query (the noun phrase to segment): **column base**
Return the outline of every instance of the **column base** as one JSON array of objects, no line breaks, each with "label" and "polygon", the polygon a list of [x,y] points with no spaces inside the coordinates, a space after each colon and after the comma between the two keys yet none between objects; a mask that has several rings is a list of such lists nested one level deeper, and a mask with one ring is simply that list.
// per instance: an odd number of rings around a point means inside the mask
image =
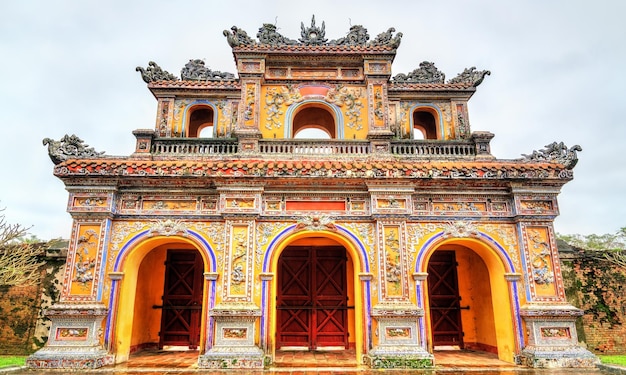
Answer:
[{"label": "column base", "polygon": [[104,349],[95,349],[70,347],[66,348],[61,347],[49,348],[43,348],[27,358],[26,365],[31,368],[42,369],[94,369],[114,364],[114,356],[110,354]]},{"label": "column base", "polygon": [[202,369],[264,369],[264,354],[258,347],[236,347],[226,348],[223,347],[211,349],[198,358],[198,367]]},{"label": "column base", "polygon": [[427,352],[408,352],[405,354],[401,353],[401,348],[395,351],[387,350],[383,351],[379,350],[372,351],[364,356],[364,361],[367,366],[373,369],[425,369],[434,367],[434,356]]},{"label": "column base", "polygon": [[600,362],[598,358],[592,353],[582,347],[556,348],[551,348],[527,346],[522,352],[520,356],[521,364],[528,367],[537,368],[595,368]]}]

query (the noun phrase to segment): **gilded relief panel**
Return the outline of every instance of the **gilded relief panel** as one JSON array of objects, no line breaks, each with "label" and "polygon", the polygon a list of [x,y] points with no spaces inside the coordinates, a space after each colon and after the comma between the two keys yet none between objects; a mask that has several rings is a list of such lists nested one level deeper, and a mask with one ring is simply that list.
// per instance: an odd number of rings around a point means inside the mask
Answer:
[{"label": "gilded relief panel", "polygon": [[110,212],[112,209],[112,203],[113,201],[112,194],[102,193],[70,193],[68,208],[68,212]]},{"label": "gilded relief panel", "polygon": [[252,300],[252,288],[253,262],[254,254],[252,248],[254,234],[253,229],[254,222],[240,221],[235,222],[227,222],[227,230],[229,241],[228,252],[224,262],[224,276],[223,301],[228,302],[248,302]]},{"label": "gilded relief panel", "polygon": [[540,301],[543,300],[547,301],[556,300],[563,298],[562,293],[563,287],[558,287],[557,283],[562,284],[560,266],[554,262],[554,250],[557,247],[553,240],[553,236],[549,227],[541,225],[528,225],[522,224],[524,235],[524,246],[526,262],[526,270],[531,293],[532,297]]},{"label": "gilded relief panel", "polygon": [[379,270],[381,282],[382,294],[383,300],[407,300],[408,298],[407,261],[404,246],[404,232],[405,234],[404,224],[398,223],[378,223],[378,230],[380,235],[379,240]]},{"label": "gilded relief panel", "polygon": [[63,285],[62,300],[77,301],[93,301],[96,297],[96,290],[101,278],[99,271],[101,263],[102,251],[103,226],[100,222],[95,223],[75,223],[72,234],[68,257],[69,262],[66,267]]},{"label": "gilded relief panel", "polygon": [[255,82],[248,82],[244,84],[243,96],[243,116],[242,116],[244,128],[248,128],[252,129],[256,128],[259,117],[258,108],[258,99],[259,84]]}]

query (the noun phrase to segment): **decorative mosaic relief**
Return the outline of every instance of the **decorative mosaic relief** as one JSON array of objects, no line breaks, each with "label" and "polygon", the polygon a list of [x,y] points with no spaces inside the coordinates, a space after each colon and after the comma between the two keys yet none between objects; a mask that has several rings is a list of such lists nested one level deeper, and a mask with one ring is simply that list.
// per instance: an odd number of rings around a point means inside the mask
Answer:
[{"label": "decorative mosaic relief", "polygon": [[[97,273],[97,267],[100,262],[100,244],[101,228],[100,224],[77,224],[75,228],[72,244],[70,246],[70,253],[67,258],[72,260],[67,266],[64,283],[65,291],[70,299],[76,299],[93,298],[94,289],[100,277]],[[71,275],[68,280],[68,275]]]},{"label": "decorative mosaic relief", "polygon": [[157,119],[157,127],[156,127],[160,137],[171,137],[172,134],[172,130],[170,126],[168,126],[168,122],[170,115],[170,100],[164,100],[160,102],[161,109],[160,113]]},{"label": "decorative mosaic relief", "polygon": [[543,197],[521,197],[519,201],[519,210],[521,214],[525,214],[538,215],[544,214],[555,215],[555,203],[552,197],[545,196]]},{"label": "decorative mosaic relief", "polygon": [[409,327],[385,327],[385,334],[387,338],[396,338],[394,339],[403,338],[410,338],[411,336],[411,328]]},{"label": "decorative mosaic relief", "polygon": [[223,333],[222,337],[225,339],[246,339],[247,337],[247,329],[245,328],[223,328]]},{"label": "decorative mosaic relief", "polygon": [[356,130],[363,130],[363,125],[361,121],[361,110],[363,106],[361,99],[363,96],[362,89],[358,88],[349,88],[345,86],[339,85],[336,87],[329,90],[325,98],[326,101],[337,105],[337,106],[345,108],[346,122],[346,127]]},{"label": "decorative mosaic relief", "polygon": [[373,225],[368,223],[346,223],[342,225],[349,229],[352,233],[356,234],[365,246],[367,252],[368,260],[367,258],[368,263],[372,265],[375,264],[376,259],[375,248],[375,230]]},{"label": "decorative mosaic relief", "polygon": [[382,285],[383,299],[388,298],[396,299],[401,298],[408,298],[406,263],[404,247],[404,226],[399,224],[385,224],[379,223],[379,232],[381,235],[379,239],[380,255],[379,265],[380,264],[381,279],[386,280]]},{"label": "decorative mosaic relief", "polygon": [[557,272],[560,274],[560,269],[556,271],[552,260],[552,249],[549,231],[547,227],[531,226],[527,226],[525,232],[525,241],[527,264],[527,270],[530,280],[531,291],[536,297],[543,298],[549,298],[555,296],[556,292],[556,288],[555,284]]},{"label": "decorative mosaic relief", "polygon": [[244,126],[253,126],[255,125],[254,121],[255,117],[256,97],[256,93],[257,85],[253,83],[247,83],[245,86],[245,105],[243,114],[244,122]]},{"label": "decorative mosaic relief", "polygon": [[561,339],[570,339],[571,335],[569,327],[540,327],[540,333],[542,338]]},{"label": "decorative mosaic relief", "polygon": [[253,236],[253,222],[227,222],[227,230],[230,240],[228,255],[224,263],[225,268],[224,273],[224,301],[248,301],[251,297],[251,289],[253,254],[251,247]]},{"label": "decorative mosaic relief", "polygon": [[384,94],[384,88],[382,84],[372,85],[371,89],[373,98],[370,98],[370,102],[372,107],[373,119],[373,123],[374,127],[383,127],[385,124],[385,118],[386,112],[383,104],[385,99]]},{"label": "decorative mosaic relief", "polygon": [[268,130],[276,129],[280,129],[284,121],[284,111],[286,107],[296,102],[303,101],[299,91],[289,84],[287,87],[282,87],[270,88],[266,91],[265,96],[266,114],[267,116],[265,126]]},{"label": "decorative mosaic relief", "polygon": [[73,328],[75,327],[63,328],[59,327],[56,331],[55,338],[57,340],[74,341],[86,341],[88,337],[88,328]]},{"label": "decorative mosaic relief", "polygon": [[84,193],[82,194],[78,193],[71,195],[70,204],[68,210],[72,212],[106,212],[110,210],[110,195],[106,195],[89,193]]}]

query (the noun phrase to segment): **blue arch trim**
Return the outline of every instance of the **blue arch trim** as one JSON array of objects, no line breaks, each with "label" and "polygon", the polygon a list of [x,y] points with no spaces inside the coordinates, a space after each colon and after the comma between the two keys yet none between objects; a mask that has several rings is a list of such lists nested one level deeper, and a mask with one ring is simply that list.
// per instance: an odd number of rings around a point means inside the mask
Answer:
[{"label": "blue arch trim", "polygon": [[[478,238],[484,240],[494,247],[497,251],[498,255],[500,255],[500,259],[503,259],[507,268],[504,272],[516,272],[514,265],[512,260],[506,251],[498,242],[488,235],[482,232],[478,232]],[[419,272],[419,265],[421,265],[424,257],[426,255],[427,251],[432,245],[432,244],[440,239],[444,236],[444,232],[442,231],[429,239],[420,249],[418,253],[418,257],[416,263],[414,267],[414,272]],[[470,238],[476,238],[474,237],[467,237]]]},{"label": "blue arch trim", "polygon": [[335,128],[336,126],[336,139],[344,139],[344,133],[343,116],[341,111],[337,105],[322,100],[316,99],[309,99],[298,103],[293,104],[287,109],[285,117],[284,138],[293,138],[292,131],[293,123],[293,119],[295,111],[301,106],[313,103],[318,103],[330,108],[333,112],[336,120]]},{"label": "blue arch trim", "polygon": [[[116,258],[114,265],[113,272],[120,272],[119,268],[121,261],[124,257],[127,251],[135,245],[139,241],[145,239],[150,232],[150,230],[146,230],[137,234],[130,239],[122,248],[119,252]],[[213,249],[210,245],[202,236],[202,235],[194,231],[188,230],[187,229],[186,233],[197,240],[205,249],[210,261],[210,269],[216,272],[216,256]]]},{"label": "blue arch trim", "polygon": [[429,103],[419,103],[419,102],[412,106],[409,112],[410,118],[410,123],[411,139],[414,139],[414,119],[413,115],[416,109],[420,108],[424,108],[424,107],[433,109],[437,112],[438,116],[438,122],[437,126],[439,127],[439,134],[443,140],[444,132],[443,117],[441,109],[437,106],[433,104]]},{"label": "blue arch trim", "polygon": [[196,100],[186,105],[183,114],[182,126],[181,131],[184,137],[186,137],[186,130],[188,126],[188,111],[193,107],[199,105],[206,105],[210,106],[213,110],[213,125],[214,123],[213,130],[213,136],[215,137],[217,126],[219,113],[218,109],[216,105],[213,101],[205,100]]},{"label": "blue arch trim", "polygon": [[[263,261],[262,272],[269,272],[270,260],[276,246],[276,243],[281,240],[284,235],[292,230],[297,225],[294,224],[287,227],[277,234],[272,240],[268,246]],[[365,247],[363,243],[351,232],[347,229],[336,224],[336,228],[345,235],[351,239],[353,243],[357,245],[357,249],[363,260],[364,272],[370,272],[370,266],[368,261],[367,252]]]}]

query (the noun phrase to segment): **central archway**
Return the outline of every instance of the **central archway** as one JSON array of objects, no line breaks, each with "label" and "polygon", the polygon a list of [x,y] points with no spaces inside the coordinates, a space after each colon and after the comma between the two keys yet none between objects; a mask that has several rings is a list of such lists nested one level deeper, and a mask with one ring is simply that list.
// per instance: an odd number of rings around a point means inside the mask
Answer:
[{"label": "central archway", "polygon": [[[355,348],[355,362],[367,349],[366,338],[368,334],[370,315],[369,286],[363,286],[364,283],[369,283],[369,279],[362,281],[361,276],[366,270],[360,248],[352,239],[336,231],[314,231],[304,230],[297,232],[291,232],[280,238],[268,250],[268,255],[265,271],[269,274],[274,275],[267,297],[267,304],[264,309],[267,322],[267,331],[265,335],[266,351],[274,357],[281,346],[289,346],[278,342],[282,321],[280,315],[281,307],[277,301],[280,291],[280,284],[289,272],[285,272],[285,259],[304,248],[315,248],[322,249],[322,257],[331,254],[331,259],[333,251],[338,251],[340,256],[345,256],[345,267],[340,271],[345,279],[345,296],[347,301],[345,319],[345,332],[347,336],[344,348]],[[330,341],[322,341],[322,347],[326,346]],[[297,348],[310,350],[311,346]],[[316,257],[311,255],[307,252],[306,257]],[[332,344],[333,349],[341,349]],[[322,312],[325,317],[332,316]],[[327,257],[326,262],[333,262]],[[306,335],[311,334],[307,330]],[[297,347],[302,345],[293,345]]]}]

